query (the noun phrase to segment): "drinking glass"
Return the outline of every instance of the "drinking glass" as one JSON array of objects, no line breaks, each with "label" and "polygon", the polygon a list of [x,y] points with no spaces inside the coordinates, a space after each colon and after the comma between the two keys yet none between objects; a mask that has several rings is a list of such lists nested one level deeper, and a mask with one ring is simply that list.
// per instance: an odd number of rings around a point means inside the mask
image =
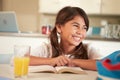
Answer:
[{"label": "drinking glass", "polygon": [[30,46],[26,45],[15,45],[14,48],[14,77],[17,78],[25,78],[23,77],[27,78],[28,72],[29,60],[30,50]]}]

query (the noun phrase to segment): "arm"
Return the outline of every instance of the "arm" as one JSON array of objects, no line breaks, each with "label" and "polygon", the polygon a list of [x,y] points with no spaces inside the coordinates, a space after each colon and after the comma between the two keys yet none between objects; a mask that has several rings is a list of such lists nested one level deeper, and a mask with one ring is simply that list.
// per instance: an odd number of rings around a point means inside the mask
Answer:
[{"label": "arm", "polygon": [[55,65],[53,64],[52,63],[52,59],[50,58],[46,58],[40,57],[30,56],[30,65],[34,66],[37,65]]},{"label": "arm", "polygon": [[67,58],[63,55],[62,55],[60,56],[59,56],[55,58],[46,58],[40,57],[30,56],[30,65],[46,65],[57,66],[61,66],[65,65],[69,63],[69,59]]},{"label": "arm", "polygon": [[69,63],[74,65],[72,66],[78,66],[85,69],[93,70],[97,70],[96,65],[96,60],[98,60],[102,57],[101,53],[100,53],[98,48],[94,47],[94,44],[85,44],[87,48],[88,54],[88,58],[90,58],[86,60],[84,59],[71,59],[71,63]]},{"label": "arm", "polygon": [[96,60],[90,60],[92,59],[87,60],[79,59],[71,59],[72,64],[75,64],[73,65],[78,66],[85,69],[93,70],[97,70],[96,65]]}]

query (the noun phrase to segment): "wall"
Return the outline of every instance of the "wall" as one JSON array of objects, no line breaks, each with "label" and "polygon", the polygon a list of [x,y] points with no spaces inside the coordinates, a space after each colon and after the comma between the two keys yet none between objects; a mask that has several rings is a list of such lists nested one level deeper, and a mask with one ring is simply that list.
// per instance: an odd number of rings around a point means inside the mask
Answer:
[{"label": "wall", "polygon": [[54,14],[40,14],[39,17],[40,15],[39,26],[39,32],[41,32],[41,27],[45,25],[52,25],[50,26],[54,27],[56,15]]},{"label": "wall", "polygon": [[2,0],[0,0],[0,11],[2,11]]},{"label": "wall", "polygon": [[3,11],[15,11],[17,16],[18,24],[21,31],[26,32],[26,31],[29,32],[35,32],[39,29],[37,29],[38,25],[38,7],[37,3],[38,5],[38,0],[3,0]]},{"label": "wall", "polygon": [[88,15],[90,22],[90,26],[100,26],[101,27],[102,26],[101,22],[104,20],[105,20],[109,23],[107,24],[120,24],[120,16],[110,15]]},{"label": "wall", "polygon": [[[90,22],[90,26],[93,26],[102,27],[101,22],[103,20],[109,21],[108,22],[108,24],[120,24],[120,16],[110,15],[89,15],[88,13],[88,15]],[[50,24],[48,25],[54,26],[54,24],[56,16],[55,14],[40,14],[40,23],[39,21],[40,24],[38,25],[43,26],[41,25]]]}]

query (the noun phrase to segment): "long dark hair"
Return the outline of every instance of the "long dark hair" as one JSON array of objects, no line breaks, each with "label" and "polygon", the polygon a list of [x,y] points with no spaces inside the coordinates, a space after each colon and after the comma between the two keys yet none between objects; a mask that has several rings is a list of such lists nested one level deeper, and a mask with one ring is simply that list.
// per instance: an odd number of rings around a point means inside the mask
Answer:
[{"label": "long dark hair", "polygon": [[[56,57],[62,54],[63,52],[61,47],[60,46],[58,39],[56,25],[63,25],[74,18],[76,16],[81,16],[84,20],[87,27],[87,31],[89,27],[89,22],[88,17],[84,10],[80,8],[76,7],[67,6],[63,8],[58,12],[56,19],[55,26],[51,32],[50,37],[51,44],[52,48],[52,57]],[[82,42],[77,46],[76,47],[76,48],[73,52],[72,50],[72,54],[75,58],[88,59],[87,52],[87,51]]]}]

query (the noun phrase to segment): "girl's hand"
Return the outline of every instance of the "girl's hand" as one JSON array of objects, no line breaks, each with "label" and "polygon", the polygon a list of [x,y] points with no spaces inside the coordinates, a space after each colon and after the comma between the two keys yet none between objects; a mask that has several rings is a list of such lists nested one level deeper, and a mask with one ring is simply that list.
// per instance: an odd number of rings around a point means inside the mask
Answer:
[{"label": "girl's hand", "polygon": [[69,59],[69,61],[68,66],[72,67],[76,66],[73,62],[74,59]]},{"label": "girl's hand", "polygon": [[63,55],[59,56],[55,58],[52,58],[52,62],[54,65],[55,66],[64,66],[68,64],[69,63],[69,59]]}]

